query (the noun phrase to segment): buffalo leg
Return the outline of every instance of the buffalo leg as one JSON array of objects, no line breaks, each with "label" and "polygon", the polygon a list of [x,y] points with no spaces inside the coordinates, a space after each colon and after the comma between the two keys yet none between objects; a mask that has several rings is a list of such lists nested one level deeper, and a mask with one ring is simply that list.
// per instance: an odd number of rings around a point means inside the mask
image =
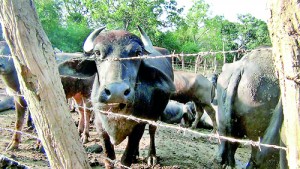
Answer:
[{"label": "buffalo leg", "polygon": [[84,117],[84,124],[85,122],[84,127],[82,139],[83,143],[87,143],[88,142],[89,132],[90,123],[91,111],[89,110],[85,110]]},{"label": "buffalo leg", "polygon": [[153,125],[149,125],[150,142],[150,145],[148,155],[148,164],[149,166],[153,166],[157,164],[156,150],[155,145],[155,134],[157,127]]},{"label": "buffalo leg", "polygon": [[[215,161],[216,162],[218,167],[215,168],[220,168],[224,166],[225,169],[227,166],[234,167],[235,167],[235,162],[234,155],[238,147],[238,144],[236,143],[232,143],[228,141],[224,140],[221,140],[221,142],[218,148],[218,152]],[[219,121],[218,131],[219,135],[223,136],[227,136],[237,138],[238,136],[234,134],[234,128],[238,128],[228,119],[231,119],[231,114],[227,114],[219,113],[218,116],[219,114],[218,123]],[[221,110],[219,106],[219,112],[224,112],[222,108]],[[241,135],[243,134],[242,132]]]},{"label": "buffalo leg", "polygon": [[111,143],[108,133],[102,129],[101,128],[100,135],[100,139],[103,146],[103,152],[105,156],[106,157],[109,159],[104,159],[105,167],[107,169],[112,169],[114,168],[113,163],[109,160],[115,160],[116,158],[116,157],[113,144]]},{"label": "buffalo leg", "polygon": [[198,123],[199,123],[202,116],[204,112],[204,111],[200,103],[195,102],[196,106],[196,113],[194,122],[192,124],[191,128],[193,129],[197,128]]},{"label": "buffalo leg", "polygon": [[132,132],[129,136],[128,138],[128,142],[124,153],[121,159],[121,163],[124,165],[129,166],[133,163],[133,159],[134,159],[136,154],[137,154],[138,149],[140,140],[141,139],[144,132],[145,126],[145,124],[139,124],[134,128]]},{"label": "buffalo leg", "polygon": [[231,143],[227,141],[221,141],[221,144],[219,145],[218,152],[217,156],[215,160],[218,165],[221,166],[225,166],[226,169],[226,166],[235,167],[235,162],[234,155],[238,147],[238,144],[236,143]]},{"label": "buffalo leg", "polygon": [[20,130],[21,132],[24,123],[25,117],[25,111],[27,107],[27,105],[25,101],[22,97],[16,96],[15,97],[15,103],[16,113],[17,119],[15,125],[15,130],[16,130],[13,135],[12,140],[7,147],[7,150],[17,149],[21,140],[21,135]]},{"label": "buffalo leg", "polygon": [[214,109],[211,105],[206,105],[203,107],[204,109],[207,113],[211,119],[213,124],[213,131],[214,133],[217,129],[216,114],[215,110]]},{"label": "buffalo leg", "polygon": [[74,99],[76,103],[76,105],[80,105],[81,106],[76,109],[80,112],[78,112],[80,115],[78,127],[78,131],[81,138],[82,143],[86,143],[88,142],[89,132],[90,121],[91,111],[86,108],[86,106],[91,106],[89,105],[84,106],[84,105],[90,103],[85,99],[84,99],[80,93],[74,96]]},{"label": "buffalo leg", "polygon": [[81,139],[82,143],[86,143],[88,142],[89,132],[89,128],[90,116],[91,112],[88,110],[82,109],[84,108],[79,108],[80,120],[79,118],[78,131],[80,136],[81,134]]},{"label": "buffalo leg", "polygon": [[35,128],[31,115],[30,111],[28,111],[27,122],[28,131],[29,130],[33,130]]}]

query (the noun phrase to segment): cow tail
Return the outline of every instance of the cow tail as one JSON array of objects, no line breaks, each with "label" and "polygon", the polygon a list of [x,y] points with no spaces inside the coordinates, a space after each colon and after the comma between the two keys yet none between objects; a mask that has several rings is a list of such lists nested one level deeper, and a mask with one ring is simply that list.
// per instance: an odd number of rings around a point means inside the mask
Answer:
[{"label": "cow tail", "polygon": [[242,75],[243,72],[239,69],[233,73],[228,84],[227,88],[223,94],[222,98],[223,104],[223,112],[226,117],[227,121],[227,125],[225,126],[229,126],[226,129],[228,134],[232,134],[233,132],[232,133],[234,119],[234,115],[233,108],[234,100],[237,94],[238,85],[241,79]]}]

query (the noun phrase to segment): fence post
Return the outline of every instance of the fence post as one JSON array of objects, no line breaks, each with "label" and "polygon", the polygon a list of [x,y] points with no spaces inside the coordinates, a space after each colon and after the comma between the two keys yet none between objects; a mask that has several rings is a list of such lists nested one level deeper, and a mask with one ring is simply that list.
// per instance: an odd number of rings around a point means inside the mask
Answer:
[{"label": "fence post", "polygon": [[214,71],[212,72],[216,73],[218,65],[217,58],[216,54],[215,56],[214,54]]},{"label": "fence post", "polygon": [[200,61],[200,55],[198,55],[196,59],[195,68],[195,73],[197,73],[198,69],[199,59]]},{"label": "fence post", "polygon": [[223,66],[226,62],[226,58],[225,47],[224,40],[223,42]]},{"label": "fence post", "polygon": [[181,55],[182,66],[182,70],[184,70],[185,66],[184,59],[183,55]]},{"label": "fence post", "polygon": [[172,57],[171,56],[172,66],[173,70],[174,68],[174,59],[176,58]]},{"label": "fence post", "polygon": [[203,71],[205,74],[207,67],[207,58],[205,56],[204,61],[204,71]]}]

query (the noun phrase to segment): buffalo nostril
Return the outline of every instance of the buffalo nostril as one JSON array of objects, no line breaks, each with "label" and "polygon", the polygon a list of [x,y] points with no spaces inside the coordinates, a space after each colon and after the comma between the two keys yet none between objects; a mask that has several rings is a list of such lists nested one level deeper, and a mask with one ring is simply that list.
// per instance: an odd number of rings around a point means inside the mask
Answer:
[{"label": "buffalo nostril", "polygon": [[109,91],[106,87],[104,90],[104,91],[106,95],[111,95],[110,89]]},{"label": "buffalo nostril", "polygon": [[130,89],[126,89],[124,92],[125,97],[126,96],[129,95],[130,91]]}]

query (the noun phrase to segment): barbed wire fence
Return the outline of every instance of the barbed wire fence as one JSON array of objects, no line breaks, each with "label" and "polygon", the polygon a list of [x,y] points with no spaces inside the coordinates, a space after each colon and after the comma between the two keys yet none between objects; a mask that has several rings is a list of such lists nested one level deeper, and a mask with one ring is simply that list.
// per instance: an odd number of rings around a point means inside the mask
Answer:
[{"label": "barbed wire fence", "polygon": [[[188,133],[194,136],[200,137],[211,140],[212,139],[216,139],[220,143],[222,139],[230,142],[239,143],[244,145],[248,145],[255,146],[259,148],[264,147],[286,150],[286,147],[275,145],[265,144],[261,143],[260,137],[257,141],[252,140],[240,139],[219,135],[219,133],[209,133],[209,134],[186,128],[171,124],[167,124],[163,122],[157,121],[153,121],[136,117],[131,115],[130,116],[116,113],[109,111],[96,110],[99,112],[106,115],[112,116],[116,118],[124,118],[138,122],[142,122],[145,123],[150,124],[159,128],[165,128],[173,130],[180,131],[184,134]],[[268,50],[272,50],[272,48],[260,48],[262,49],[248,50],[235,50],[231,51],[205,52],[201,52],[194,54],[175,54],[173,53],[169,55],[163,55],[154,57],[150,56],[140,56],[128,58],[101,59],[101,60],[114,61],[130,60],[139,59],[147,59],[168,58],[176,58],[180,61],[184,60],[185,57],[197,57],[195,65],[195,73],[196,71],[197,65],[201,60],[205,59],[205,56],[214,56],[214,58],[217,54],[240,53],[248,53],[254,51]],[[38,136],[28,133],[22,131],[18,131],[0,126],[0,131],[15,132],[19,132],[24,136],[39,140]],[[105,157],[101,155],[99,155],[100,158],[105,159],[118,166],[126,168],[130,168],[123,165],[117,160],[112,160]],[[72,58],[69,60],[100,60],[94,56],[90,57],[78,57]],[[86,105],[81,106],[75,103],[75,108],[82,108],[91,110],[96,111],[91,107],[86,107]],[[20,96],[24,96],[20,94],[15,93],[10,95]],[[10,56],[0,55],[0,57],[12,57]],[[0,95],[7,95],[7,93],[0,93]]]}]

